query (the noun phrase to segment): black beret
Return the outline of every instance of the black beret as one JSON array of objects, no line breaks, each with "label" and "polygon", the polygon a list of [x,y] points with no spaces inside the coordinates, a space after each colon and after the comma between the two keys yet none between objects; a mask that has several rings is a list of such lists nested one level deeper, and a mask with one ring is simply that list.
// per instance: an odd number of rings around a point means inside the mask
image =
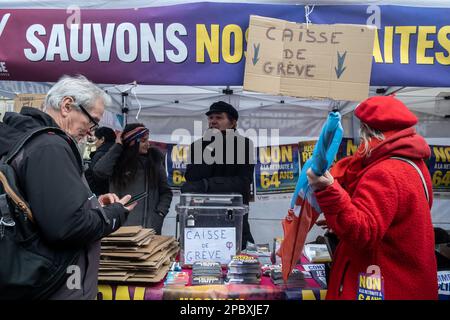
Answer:
[{"label": "black beret", "polygon": [[236,120],[238,120],[239,115],[237,111],[232,105],[222,101],[218,101],[218,102],[213,103],[210,107],[209,111],[205,113],[208,117],[211,114],[216,113],[220,113],[224,112],[228,114],[232,118]]}]

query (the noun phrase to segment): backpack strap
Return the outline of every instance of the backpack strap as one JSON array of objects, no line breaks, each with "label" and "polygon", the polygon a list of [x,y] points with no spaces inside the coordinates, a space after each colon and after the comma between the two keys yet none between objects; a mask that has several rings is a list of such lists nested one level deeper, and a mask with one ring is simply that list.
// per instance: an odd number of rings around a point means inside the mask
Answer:
[{"label": "backpack strap", "polygon": [[425,179],[422,172],[419,168],[414,162],[409,159],[408,159],[401,157],[390,157],[391,159],[395,159],[403,161],[410,164],[411,166],[415,168],[419,175],[422,181],[423,186],[425,193],[427,201],[428,203],[429,201],[429,194]]},{"label": "backpack strap", "polygon": [[[10,185],[8,177],[7,178],[8,173],[5,174],[3,171],[0,171],[0,182],[3,186],[5,192],[19,209],[27,216],[30,221],[35,222],[31,210],[20,194],[16,192],[12,186]],[[1,199],[2,208],[1,212],[2,216],[2,222],[5,222],[11,220],[9,216],[11,214],[6,206],[6,198]],[[11,166],[7,166],[12,170],[13,170]]]},{"label": "backpack strap", "polygon": [[16,155],[21,151],[25,144],[35,137],[39,135],[44,133],[48,133],[52,132],[61,136],[68,142],[72,149],[78,161],[82,168],[82,159],[80,153],[76,144],[74,140],[65,133],[62,129],[55,127],[41,127],[30,131],[25,134],[21,138],[8,153],[5,157],[4,162],[10,164]]},{"label": "backpack strap", "polygon": [[0,173],[0,182],[3,186],[5,192],[19,209],[27,216],[30,221],[34,221],[32,212],[29,206],[21,194],[20,190],[17,189],[17,185],[11,183],[11,181],[15,181],[15,174],[14,169],[11,163],[27,143],[34,138],[44,133],[54,133],[64,138],[70,146],[79,164],[81,171],[82,169],[82,158],[78,148],[76,142],[61,129],[56,127],[43,127],[30,131],[23,135],[10,151],[0,161],[1,168]]}]

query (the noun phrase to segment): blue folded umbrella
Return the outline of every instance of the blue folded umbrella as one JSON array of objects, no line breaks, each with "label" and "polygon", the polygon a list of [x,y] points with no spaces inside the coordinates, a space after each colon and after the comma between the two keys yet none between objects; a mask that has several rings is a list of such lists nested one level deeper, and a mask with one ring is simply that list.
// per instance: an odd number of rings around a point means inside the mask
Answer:
[{"label": "blue folded umbrella", "polygon": [[298,196],[305,200],[305,198],[319,214],[321,211],[313,192],[308,186],[308,182],[306,173],[309,168],[318,176],[322,175],[329,169],[335,158],[342,140],[343,132],[341,121],[341,116],[339,112],[330,112],[327,120],[323,126],[318,141],[315,146],[312,157],[306,161],[302,168],[294,193],[291,200],[291,208],[294,208]]}]

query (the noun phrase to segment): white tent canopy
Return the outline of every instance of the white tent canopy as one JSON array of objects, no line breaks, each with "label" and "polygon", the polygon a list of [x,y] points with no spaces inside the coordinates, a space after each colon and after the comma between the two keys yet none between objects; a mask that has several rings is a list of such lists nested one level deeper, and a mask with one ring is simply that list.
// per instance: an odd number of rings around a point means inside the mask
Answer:
[{"label": "white tent canopy", "polygon": [[[329,100],[312,100],[282,96],[272,96],[258,93],[242,91],[242,87],[218,87],[155,86],[127,84],[123,85],[116,85],[100,84],[112,96],[113,104],[107,109],[114,114],[121,114],[124,106],[129,109],[128,116],[128,122],[143,122],[151,128],[153,140],[161,142],[171,143],[171,135],[175,129],[185,129],[193,133],[193,121],[206,121],[204,114],[212,103],[219,100],[227,101],[235,106],[239,111],[240,116],[239,127],[245,131],[249,129],[278,129],[282,143],[291,143],[303,138],[308,139],[318,135],[326,115],[333,107],[333,102]],[[446,100],[445,96],[450,96],[450,88],[389,88],[371,87],[371,95],[376,94],[376,90],[386,90],[387,93],[396,91],[396,96],[400,99],[419,116],[420,121],[417,128],[420,133],[425,136],[430,144],[450,144],[450,100]],[[0,94],[12,99],[18,93],[46,93],[52,83],[43,83],[16,81],[0,81]],[[355,135],[351,115],[357,103],[343,103],[340,107],[344,120],[345,134],[350,137]],[[125,105],[122,101],[122,94],[127,94]]]},{"label": "white tent canopy", "polygon": [[[275,96],[243,91],[241,87],[195,87],[127,85],[121,86],[104,87],[113,98],[116,104],[113,108],[115,112],[119,112],[122,105],[122,93],[127,94],[125,107],[129,109],[129,122],[139,121],[147,123],[153,128],[159,128],[155,132],[166,135],[176,128],[189,129],[189,124],[194,120],[204,119],[204,114],[208,109],[212,102],[220,100],[226,101],[236,106],[240,115],[240,127],[245,130],[250,128],[259,129],[279,129],[281,137],[317,136],[327,113],[334,107],[334,102],[330,100],[312,100],[281,96]],[[407,104],[421,119],[420,130],[427,138],[440,139],[429,143],[445,142],[445,139],[450,137],[450,119],[445,117],[450,117],[450,100],[446,100],[444,96],[450,96],[450,90],[446,88],[371,88],[371,95],[376,95],[376,90],[384,89],[387,93],[397,91],[396,96]],[[343,115],[351,113],[358,104],[349,102],[341,105],[340,110]],[[350,120],[346,127],[346,136],[353,136],[353,129]],[[159,137],[164,142],[168,142],[165,137]],[[171,119],[164,119],[169,115]]]}]

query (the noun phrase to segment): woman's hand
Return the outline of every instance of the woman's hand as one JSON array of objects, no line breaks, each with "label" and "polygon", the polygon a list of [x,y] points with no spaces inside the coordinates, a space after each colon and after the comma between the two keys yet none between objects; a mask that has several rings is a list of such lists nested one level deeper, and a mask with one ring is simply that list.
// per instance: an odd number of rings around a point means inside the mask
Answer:
[{"label": "woman's hand", "polygon": [[310,167],[307,171],[307,177],[309,184],[311,187],[313,191],[319,191],[324,189],[328,186],[332,184],[334,181],[334,179],[328,170],[321,176],[316,176]]}]

